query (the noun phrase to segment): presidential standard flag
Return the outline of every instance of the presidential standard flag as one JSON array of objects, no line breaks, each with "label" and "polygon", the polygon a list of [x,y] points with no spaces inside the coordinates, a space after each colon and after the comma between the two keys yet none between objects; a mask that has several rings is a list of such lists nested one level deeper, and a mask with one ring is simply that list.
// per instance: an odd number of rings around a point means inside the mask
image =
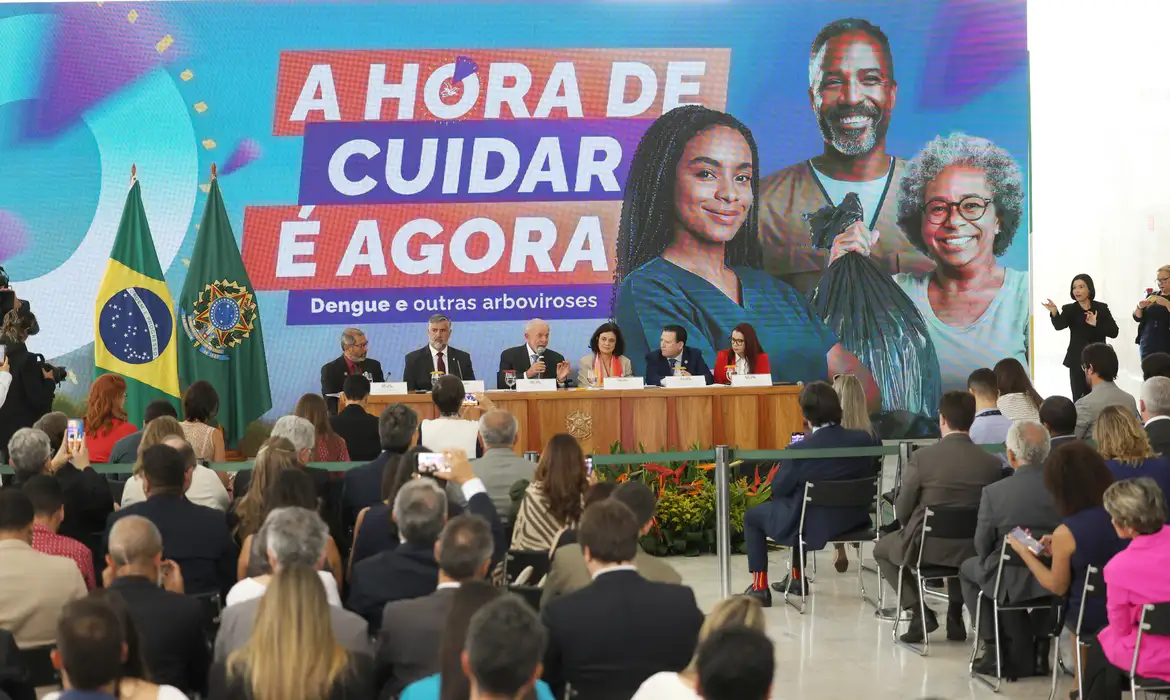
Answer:
[{"label": "presidential standard flag", "polygon": [[146,405],[155,399],[166,399],[177,407],[179,394],[173,305],[158,259],[143,205],[139,183],[135,178],[128,195],[107,267],[96,298],[95,321],[95,377],[107,373],[119,374],[125,378],[127,385],[126,410],[131,422],[140,425]]},{"label": "presidential standard flag", "polygon": [[219,395],[218,423],[224,428],[226,444],[233,447],[244,434],[248,424],[269,410],[272,406],[260,317],[256,300],[236,242],[213,168],[213,173],[205,209],[185,283],[178,304],[178,317],[186,336],[178,351],[179,373],[185,386],[200,380],[210,381]]}]

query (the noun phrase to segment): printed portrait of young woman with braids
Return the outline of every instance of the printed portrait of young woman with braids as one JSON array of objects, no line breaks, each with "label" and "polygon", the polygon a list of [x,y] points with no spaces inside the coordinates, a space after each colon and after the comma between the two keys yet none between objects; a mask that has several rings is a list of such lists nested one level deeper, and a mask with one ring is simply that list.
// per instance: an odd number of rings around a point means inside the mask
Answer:
[{"label": "printed portrait of young woman with braids", "polygon": [[627,339],[627,352],[638,374],[644,372],[646,352],[657,347],[662,326],[676,323],[687,329],[688,345],[700,350],[708,364],[715,361],[717,350],[727,347],[732,330],[740,323],[751,323],[770,362],[774,381],[823,380],[835,374],[854,374],[863,382],[871,406],[879,398],[872,376],[813,312],[802,294],[763,270],[756,206],[759,184],[758,150],[749,128],[730,115],[697,105],[688,105],[671,110],[656,120],[641,140],[634,155],[626,186],[617,245],[615,316]]}]

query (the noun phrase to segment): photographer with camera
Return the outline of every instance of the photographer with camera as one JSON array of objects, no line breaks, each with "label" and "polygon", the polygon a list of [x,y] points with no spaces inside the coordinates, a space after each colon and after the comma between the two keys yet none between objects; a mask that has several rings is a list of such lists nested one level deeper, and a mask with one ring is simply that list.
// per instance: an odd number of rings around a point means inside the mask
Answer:
[{"label": "photographer with camera", "polygon": [[0,451],[4,452],[4,461],[7,461],[7,444],[15,432],[21,428],[30,427],[42,416],[52,410],[52,405],[57,384],[64,378],[65,370],[48,364],[41,355],[28,352],[26,341],[36,326],[35,316],[21,306],[21,302],[13,296],[14,305],[4,312],[0,326],[0,344],[5,345],[5,361],[10,379],[6,398],[0,408]]}]

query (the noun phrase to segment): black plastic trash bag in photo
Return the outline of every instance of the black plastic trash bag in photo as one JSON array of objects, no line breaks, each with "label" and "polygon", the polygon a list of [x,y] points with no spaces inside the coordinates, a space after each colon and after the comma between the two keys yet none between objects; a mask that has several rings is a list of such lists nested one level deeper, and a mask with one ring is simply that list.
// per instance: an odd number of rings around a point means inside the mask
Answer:
[{"label": "black plastic trash bag in photo", "polygon": [[[844,347],[855,355],[871,372],[882,395],[882,423],[894,433],[921,432],[910,424],[922,423],[915,418],[936,416],[941,393],[939,362],[923,316],[894,280],[867,257],[850,251],[839,257],[824,272],[810,299],[812,308],[837,335]],[[828,205],[805,218],[810,224],[813,248],[830,250],[835,237],[855,222],[864,221],[862,205],[857,194],[849,193],[838,207]]]}]

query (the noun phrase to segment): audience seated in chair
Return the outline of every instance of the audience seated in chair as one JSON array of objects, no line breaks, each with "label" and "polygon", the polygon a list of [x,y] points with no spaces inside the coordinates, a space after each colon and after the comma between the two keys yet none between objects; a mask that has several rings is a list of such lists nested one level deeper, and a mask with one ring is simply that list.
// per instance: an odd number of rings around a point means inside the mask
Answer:
[{"label": "audience seated in chair", "polygon": [[1110,470],[1117,480],[1140,477],[1152,478],[1164,492],[1170,492],[1170,457],[1161,457],[1156,455],[1141,424],[1133,413],[1121,406],[1108,406],[1101,411],[1096,420],[1094,431],[1098,451],[1105,459]]},{"label": "audience seated in chair", "polygon": [[[462,450],[470,456],[481,456],[482,446],[478,438],[478,408],[474,414],[475,420],[465,418],[463,404],[466,394],[462,380],[455,375],[446,374],[440,377],[431,394],[432,400],[439,414],[437,418],[422,420],[419,429],[419,438],[418,443],[433,451],[439,452],[453,448]],[[484,409],[491,409],[491,400],[481,394],[480,399]]]},{"label": "audience seated in chair", "polygon": [[[872,456],[819,459],[787,459],[781,463],[772,483],[771,500],[748,510],[744,517],[744,532],[748,556],[748,566],[754,582],[744,594],[755,596],[766,608],[771,606],[771,592],[768,585],[767,537],[780,544],[796,547],[806,482],[820,480],[847,480],[874,476],[874,462]],[[810,437],[789,447],[794,450],[836,448],[872,447],[880,444],[870,432],[841,428],[842,408],[837,393],[826,382],[811,382],[800,391],[799,401],[804,419],[811,429]],[[805,523],[806,551],[820,550],[835,536],[870,524],[872,510],[831,509],[810,507]],[[803,564],[794,554],[791,576],[775,588],[799,594],[801,584],[808,592],[808,583],[802,576]]]},{"label": "audience seated in chair", "polygon": [[[766,634],[766,619],[762,607],[755,599],[748,596],[732,596],[717,603],[700,630],[698,642],[699,648],[717,631],[732,627],[745,627]],[[696,655],[682,672],[659,672],[645,681],[631,700],[701,700],[698,694],[698,660]]]},{"label": "audience seated in chair", "polygon": [[[382,613],[382,622],[376,649],[376,683],[383,695],[396,696],[408,685],[440,671],[440,642],[449,619],[457,593],[463,585],[482,582],[490,567],[494,545],[490,526],[482,519],[473,515],[462,515],[448,521],[435,547],[435,555],[439,565],[438,588],[424,597],[387,603]],[[464,634],[471,611],[463,615]]]},{"label": "audience seated in chair", "polygon": [[[1007,458],[1014,472],[1011,476],[984,488],[979,506],[978,523],[974,544],[976,555],[964,561],[960,568],[960,583],[976,632],[986,645],[983,657],[975,662],[975,670],[984,675],[995,675],[996,647],[991,621],[991,604],[986,598],[993,592],[1005,536],[1017,527],[1030,528],[1037,535],[1051,533],[1061,520],[1052,496],[1044,484],[1044,462],[1050,451],[1049,434],[1038,421],[1018,421],[1011,427],[1006,438]],[[1001,587],[1003,598],[1000,603],[1020,602],[1046,596],[1048,592],[1027,569],[1020,567],[1004,567]],[[976,620],[976,605],[981,595],[985,597],[980,620]],[[998,650],[1007,659],[1006,650]]]},{"label": "audience seated in chair", "polygon": [[583,497],[590,484],[590,476],[587,472],[583,453],[577,440],[567,433],[561,433],[553,436],[548,442],[537,466],[532,483],[527,486],[514,523],[510,549],[529,550],[550,550],[558,532],[563,528],[572,527],[581,518]]},{"label": "audience seated in chair", "polygon": [[147,500],[119,510],[110,516],[104,539],[107,551],[110,528],[120,519],[130,515],[141,515],[155,524],[163,538],[164,558],[175,561],[182,569],[187,593],[225,593],[235,582],[237,550],[228,530],[225,514],[220,511],[191,503],[184,494],[191,481],[194,461],[191,447],[182,442],[183,448],[178,450],[168,444],[154,445],[143,452],[143,474]]},{"label": "audience seated in chair", "polygon": [[697,655],[697,667],[699,678],[699,696],[704,700],[768,700],[771,696],[773,679],[775,671],[774,643],[761,631],[745,627],[730,627],[716,631],[699,649]]},{"label": "audience seated in chair", "polygon": [[1114,383],[1119,369],[1118,359],[1115,350],[1105,343],[1091,343],[1082,350],[1081,363],[1085,373],[1090,392],[1076,401],[1077,421],[1076,436],[1081,439],[1094,439],[1094,427],[1098,416],[1104,408],[1115,405],[1120,406],[1136,416],[1138,409],[1134,397],[1120,388]]},{"label": "audience seated in chair", "polygon": [[383,450],[379,432],[379,418],[366,410],[367,401],[370,391],[370,382],[363,375],[355,374],[346,377],[343,383],[343,390],[339,401],[340,411],[329,419],[333,431],[345,441],[350,460],[357,462],[367,462],[377,459]]},{"label": "audience seated in chair", "polygon": [[1061,445],[1078,440],[1075,435],[1076,425],[1076,408],[1072,400],[1067,397],[1057,395],[1046,398],[1042,403],[1040,409],[1040,422],[1049,431],[1052,451]]},{"label": "audience seated in chair", "polygon": [[[1000,460],[974,443],[969,434],[976,414],[976,400],[968,392],[952,391],[943,395],[939,406],[941,439],[937,444],[924,447],[914,452],[904,470],[895,508],[899,520],[905,524],[902,528],[882,538],[875,547],[874,556],[884,578],[896,591],[899,586],[899,570],[902,576],[899,609],[913,612],[910,628],[901,638],[904,643],[917,644],[938,627],[938,621],[929,607],[923,620],[919,598],[919,584],[908,570],[898,567],[917,564],[925,514],[927,507],[977,508],[985,486],[997,482],[1002,476]],[[958,568],[966,559],[975,555],[974,545],[947,540],[936,544],[921,555],[923,564]],[[947,640],[964,641],[966,637],[962,613],[963,600],[958,580],[948,579],[950,605],[947,611]]]},{"label": "audience seated in chair", "polygon": [[412,446],[417,436],[418,416],[408,405],[394,404],[385,408],[378,418],[378,433],[382,452],[371,462],[347,471],[343,479],[342,514],[342,523],[345,530],[350,531],[362,509],[378,505],[384,498],[382,486],[384,469]]},{"label": "audience seated in chair", "polygon": [[[287,415],[279,418],[273,426],[269,440],[283,438],[291,444],[296,456],[296,463],[312,478],[318,497],[323,499],[327,498],[330,479],[329,471],[308,466],[317,443],[316,430],[310,421],[295,415]],[[253,472],[249,470],[238,471],[234,483],[234,494],[237,499],[241,499],[247,495],[252,484]],[[260,527],[258,522],[255,527]]]},{"label": "audience seated in chair", "polygon": [[[330,570],[330,566],[341,566],[330,562],[331,542],[327,527],[315,509],[315,503],[310,501],[307,507],[303,500],[287,499],[293,501],[274,504],[259,532],[251,539],[257,564],[262,560],[266,563],[256,575],[242,579],[232,587],[225,599],[225,606],[229,607],[262,597],[274,571],[270,562],[269,552],[278,562],[303,560],[317,569],[331,606],[341,607],[340,583]],[[298,472],[289,472],[278,477],[277,486],[287,477],[298,476],[306,480],[302,488],[313,489],[306,476]],[[324,540],[324,558],[319,561],[310,556],[316,552],[319,537]],[[270,540],[269,535],[275,528],[278,534]]]},{"label": "audience seated in chair", "polygon": [[[580,544],[573,543],[561,547],[553,554],[550,572],[542,588],[541,607],[545,607],[554,599],[585,587],[593,582]],[[657,498],[648,486],[640,482],[627,482],[618,486],[611,497],[629,507],[640,524],[639,537],[646,535],[653,528],[657,502]],[[652,556],[638,546],[634,560],[638,573],[647,580],[681,585],[683,579],[666,560]]]},{"label": "audience seated in chair", "polygon": [[370,699],[376,697],[372,685],[372,659],[368,654],[351,651],[334,633],[335,608],[329,605],[317,571],[310,565],[300,562],[278,569],[255,611],[251,633],[240,647],[223,658],[218,653],[209,675],[209,697],[213,700],[250,700],[254,698],[271,698],[313,700]]},{"label": "audience seated in chair", "polygon": [[970,439],[977,445],[1003,443],[1013,420],[1002,413],[998,406],[998,381],[993,370],[986,368],[980,368],[970,373],[967,384],[969,393],[974,397],[976,404],[975,418],[969,431]]},{"label": "audience seated in chair", "polygon": [[252,583],[254,596],[225,608],[215,642],[214,653],[216,661],[224,661],[235,651],[243,647],[253,635],[258,612],[282,569],[300,567],[315,571],[323,597],[329,608],[328,619],[332,639],[353,652],[371,656],[368,627],[360,617],[335,605],[329,605],[328,590],[333,583],[332,576],[320,570],[325,561],[328,530],[320,516],[305,508],[291,507],[272,511],[266,521],[266,554],[274,573]]},{"label": "audience seated in chair", "polygon": [[[612,496],[619,485],[616,481],[599,481],[590,485],[582,500],[583,508]],[[578,535],[576,525],[561,529],[554,538],[549,554],[550,559],[555,557],[555,553],[565,546],[578,544]]]},{"label": "audience seated in chair", "polygon": [[197,599],[185,596],[181,569],[175,562],[163,559],[162,537],[155,525],[144,517],[131,515],[118,520],[111,530],[105,577],[106,589],[121,596],[142,641],[142,655],[153,681],[175,687],[186,693],[205,693],[210,657],[205,630],[203,607]]},{"label": "audience seated in chair", "polygon": [[[113,510],[113,498],[106,478],[91,468],[87,449],[83,441],[80,446],[72,446],[64,440],[65,420],[60,422],[61,437],[54,443],[52,436],[35,427],[17,430],[7,445],[9,458],[14,474],[13,483],[18,484],[36,474],[46,474],[55,478],[62,487],[65,507],[65,517],[59,529],[58,534],[83,542],[94,533],[103,531],[108,516]],[[64,414],[52,413],[45,416],[37,424],[46,425],[50,416],[59,416],[64,419]]]},{"label": "audience seated in chair", "polygon": [[541,660],[546,644],[546,632],[530,607],[515,596],[504,595],[488,604],[473,615],[468,627],[461,664],[470,686],[469,700],[530,700],[535,696],[536,700],[552,700],[553,696],[545,684],[537,680],[542,672]]},{"label": "audience seated in chair", "polygon": [[1140,394],[1139,407],[1146,432],[1153,451],[1157,454],[1170,458],[1170,377],[1150,377],[1144,382]]},{"label": "audience seated in chair", "polygon": [[43,475],[37,475],[23,482],[23,490],[29,497],[33,505],[35,514],[32,545],[36,551],[51,555],[69,558],[76,563],[88,590],[96,588],[93,552],[81,542],[58,534],[64,515],[63,492],[59,483],[51,477]]},{"label": "audience seated in chair", "polygon": [[139,453],[139,447],[146,429],[154,419],[165,416],[172,418],[178,422],[178,413],[171,401],[164,399],[157,399],[147,404],[143,416],[142,429],[118,440],[112,447],[109,460],[109,464],[132,464],[137,461]]},{"label": "audience seated in chair", "polygon": [[645,680],[657,672],[684,670],[693,654],[703,618],[690,587],[647,581],[634,568],[640,524],[628,506],[612,498],[591,505],[582,516],[578,537],[593,584],[552,601],[541,611],[549,636],[543,676],[558,696],[569,683],[579,700],[606,700],[631,697]]},{"label": "audience seated in chair", "polygon": [[0,492],[0,629],[9,630],[21,649],[51,644],[56,641],[56,621],[62,606],[86,595],[85,584],[76,564],[72,560],[39,552],[32,548],[34,517],[34,507],[28,496],[19,488],[2,488]]},{"label": "audience seated in chair", "polygon": [[[1116,555],[1104,569],[1108,623],[1093,640],[1089,640],[1084,669],[1084,686],[1087,700],[1113,700],[1121,698],[1123,689],[1129,691],[1129,671],[1133,662],[1139,622],[1144,604],[1170,601],[1170,578],[1165,573],[1170,570],[1170,530],[1165,527],[1167,506],[1165,495],[1157,484],[1149,478],[1137,478],[1114,482],[1105,492],[1103,502],[1118,536],[1130,541],[1127,548]],[[1136,668],[1137,675],[1143,678],[1170,681],[1170,638],[1147,634],[1142,636],[1141,649]]]},{"label": "audience seated in chair", "polygon": [[[127,507],[146,500],[142,471],[141,452],[156,444],[169,444],[177,449],[186,442],[182,425],[176,420],[168,416],[160,416],[149,423],[143,430],[136,434],[139,438],[139,450],[132,475],[124,484],[120,507]],[[231,501],[229,494],[218,473],[198,463],[193,450],[188,458],[193,462],[188,467],[191,471],[191,482],[184,494],[187,500],[195,504],[215,509],[222,512],[228,511]]]},{"label": "audience seated in chair", "polygon": [[511,488],[518,481],[533,481],[537,464],[515,453],[514,448],[518,433],[518,422],[510,412],[499,409],[486,411],[479,421],[479,434],[483,447],[483,456],[471,462],[476,474],[484,483],[486,489],[502,519],[506,522],[511,506]]}]

